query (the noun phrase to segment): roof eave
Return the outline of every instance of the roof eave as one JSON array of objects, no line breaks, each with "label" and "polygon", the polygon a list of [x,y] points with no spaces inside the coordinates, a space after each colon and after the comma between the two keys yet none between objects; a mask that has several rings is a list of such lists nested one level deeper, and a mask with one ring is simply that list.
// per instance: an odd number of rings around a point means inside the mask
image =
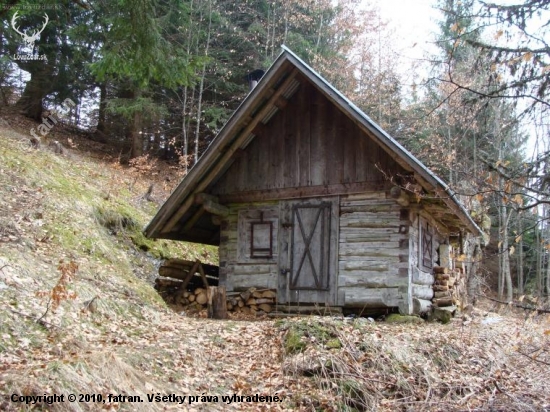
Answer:
[{"label": "roof eave", "polygon": [[[234,139],[240,123],[241,115],[257,103],[265,86],[273,82],[274,78],[277,74],[277,69],[284,64],[287,59],[287,55],[283,52],[278,57],[256,86],[249,93],[222,128],[218,134],[210,144],[197,163],[190,169],[188,173],[167,199],[144,230],[144,234],[150,238],[159,238],[163,233],[162,228],[177,212],[181,213],[181,201],[191,195],[202,179],[205,174],[215,162],[216,158],[221,156],[224,148],[231,145]],[[233,134],[233,139],[227,139],[227,136]]]}]

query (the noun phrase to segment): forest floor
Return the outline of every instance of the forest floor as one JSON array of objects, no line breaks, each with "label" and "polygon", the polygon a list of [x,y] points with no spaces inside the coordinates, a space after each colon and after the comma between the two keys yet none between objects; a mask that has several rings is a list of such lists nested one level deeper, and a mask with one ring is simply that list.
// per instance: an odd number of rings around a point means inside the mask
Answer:
[{"label": "forest floor", "polygon": [[[68,147],[64,154],[55,154],[47,144],[36,150],[29,145],[29,129],[37,126],[18,116],[0,117],[0,394],[0,410],[109,411],[215,411],[222,410],[381,411],[550,411],[550,317],[499,305],[476,307],[468,318],[455,318],[449,323],[393,324],[369,319],[313,316],[274,320],[266,318],[213,321],[169,309],[151,286],[160,261],[170,256],[216,262],[216,249],[194,245],[144,239],[141,230],[179,179],[176,169],[150,162],[121,168],[115,154],[104,152],[102,146],[56,126],[48,137]],[[153,202],[143,198],[150,184],[154,183]],[[63,395],[63,402],[49,403],[52,394]]]}]

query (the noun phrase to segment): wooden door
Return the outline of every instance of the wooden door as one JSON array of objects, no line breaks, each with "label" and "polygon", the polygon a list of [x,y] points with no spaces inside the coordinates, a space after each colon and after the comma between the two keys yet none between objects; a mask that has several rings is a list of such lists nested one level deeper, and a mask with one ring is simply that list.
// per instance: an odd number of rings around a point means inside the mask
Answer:
[{"label": "wooden door", "polygon": [[336,271],[337,255],[337,203],[334,199],[326,200],[317,200],[284,202],[281,213],[282,219],[281,231],[282,235],[281,245],[283,252],[280,257],[281,274],[279,281],[279,302],[335,304]]}]

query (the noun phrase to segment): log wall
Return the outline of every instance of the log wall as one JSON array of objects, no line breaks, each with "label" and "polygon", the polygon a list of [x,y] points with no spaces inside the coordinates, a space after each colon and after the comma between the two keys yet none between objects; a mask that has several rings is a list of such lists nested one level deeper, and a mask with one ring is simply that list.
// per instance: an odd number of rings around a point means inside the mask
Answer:
[{"label": "log wall", "polygon": [[339,260],[338,293],[344,295],[345,306],[366,308],[397,307],[408,309],[407,299],[409,278],[408,269],[408,230],[409,226],[408,215],[393,199],[387,199],[385,191],[365,194],[342,196],[340,201]]},{"label": "log wall", "polygon": [[[278,202],[265,202],[267,203],[229,205],[230,213],[223,221],[221,227],[221,238],[219,250],[220,270],[220,284],[225,285],[228,291],[239,290],[245,290],[251,287],[255,287],[259,289],[277,289],[278,259],[277,243],[279,222],[279,209]],[[246,249],[250,242],[249,238],[244,237],[248,231],[242,230],[243,226],[242,221],[247,218],[258,220],[260,210],[264,212],[264,221],[273,221],[273,256],[269,258],[251,259]],[[241,218],[241,229],[239,232],[239,214]]]}]

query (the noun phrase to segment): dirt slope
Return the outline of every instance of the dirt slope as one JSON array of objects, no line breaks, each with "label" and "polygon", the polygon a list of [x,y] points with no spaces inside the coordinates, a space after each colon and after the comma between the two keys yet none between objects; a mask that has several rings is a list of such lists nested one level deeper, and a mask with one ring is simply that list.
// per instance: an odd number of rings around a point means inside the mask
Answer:
[{"label": "dirt slope", "polygon": [[[309,317],[286,320],[233,320],[222,322],[190,317],[169,310],[150,285],[160,259],[169,256],[215,260],[215,250],[167,242],[152,242],[142,237],[141,230],[159,206],[142,198],[151,182],[156,181],[154,196],[160,202],[170,188],[159,189],[163,181],[158,175],[146,177],[131,169],[121,168],[110,158],[98,159],[98,150],[87,156],[86,141],[57,129],[49,138],[78,145],[63,156],[44,148],[33,150],[28,144],[28,123],[18,118],[0,122],[0,394],[0,410],[29,410],[76,411],[114,410],[131,411],[191,410],[416,411],[462,411],[471,410],[538,411],[550,409],[550,319],[531,313],[495,313],[496,306],[474,311],[473,319],[457,319],[449,324],[390,324],[359,319]],[[64,394],[64,402],[46,404],[43,399],[31,406],[17,401],[23,397],[55,394]],[[281,397],[282,402],[267,402],[258,398],[223,400],[221,396],[246,395]],[[131,402],[128,396],[140,396],[143,403]],[[77,394],[77,402],[68,402],[68,394]],[[83,399],[78,403],[78,395],[97,395]],[[187,397],[183,403],[174,402],[177,397]],[[160,399],[149,403],[147,395]]]}]

